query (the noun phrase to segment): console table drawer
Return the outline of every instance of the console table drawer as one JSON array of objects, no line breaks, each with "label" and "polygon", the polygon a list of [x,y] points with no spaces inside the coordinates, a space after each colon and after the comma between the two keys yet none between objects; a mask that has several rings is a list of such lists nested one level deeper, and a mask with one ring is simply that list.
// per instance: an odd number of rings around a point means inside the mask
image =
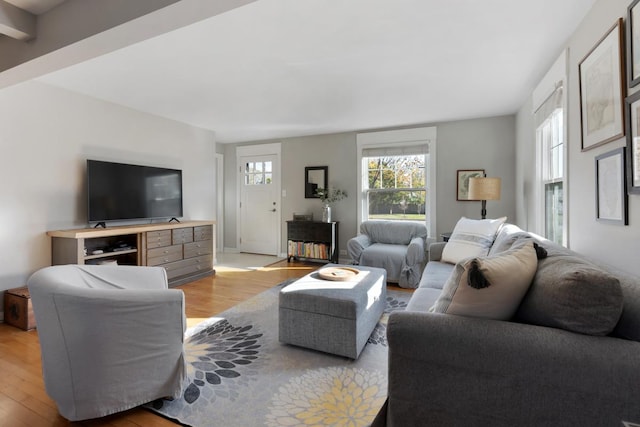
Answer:
[{"label": "console table drawer", "polygon": [[173,244],[181,244],[186,243],[193,242],[193,227],[188,227],[186,228],[172,229],[172,240]]},{"label": "console table drawer", "polygon": [[212,226],[198,226],[194,227],[194,241],[201,241],[212,240],[213,238],[213,230]]},{"label": "console table drawer", "polygon": [[171,230],[164,230],[160,231],[154,231],[146,233],[146,240],[148,248],[157,248],[171,245]]},{"label": "console table drawer", "polygon": [[184,258],[192,258],[197,256],[211,254],[213,253],[212,243],[211,239],[207,241],[200,241],[189,243],[184,245]]}]

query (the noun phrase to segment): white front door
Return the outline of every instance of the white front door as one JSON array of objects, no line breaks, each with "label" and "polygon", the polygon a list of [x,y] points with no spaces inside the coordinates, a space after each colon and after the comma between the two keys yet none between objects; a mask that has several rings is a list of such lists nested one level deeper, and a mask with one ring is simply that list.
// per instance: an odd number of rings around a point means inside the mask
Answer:
[{"label": "white front door", "polygon": [[274,255],[278,255],[280,213],[279,180],[279,156],[272,154],[248,155],[239,157],[240,177],[239,181],[240,191],[240,252]]}]

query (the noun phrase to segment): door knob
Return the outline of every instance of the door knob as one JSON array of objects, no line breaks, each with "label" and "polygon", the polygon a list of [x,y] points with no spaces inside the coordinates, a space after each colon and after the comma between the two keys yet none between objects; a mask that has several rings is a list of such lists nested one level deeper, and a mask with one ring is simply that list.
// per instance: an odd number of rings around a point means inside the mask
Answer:
[{"label": "door knob", "polygon": [[272,212],[276,212],[276,209],[275,208],[270,211]]}]

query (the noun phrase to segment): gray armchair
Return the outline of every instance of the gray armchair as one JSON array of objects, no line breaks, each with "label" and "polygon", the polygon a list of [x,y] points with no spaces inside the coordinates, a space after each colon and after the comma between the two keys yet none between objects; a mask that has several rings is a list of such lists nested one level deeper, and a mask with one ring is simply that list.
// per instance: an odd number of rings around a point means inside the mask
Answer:
[{"label": "gray armchair", "polygon": [[427,234],[427,229],[425,223],[410,221],[374,220],[363,222],[360,227],[360,234],[348,241],[347,247],[349,256],[354,264],[383,268],[387,271],[387,280],[396,283],[401,287],[408,288],[415,288],[418,284],[426,262],[425,241]]},{"label": "gray armchair", "polygon": [[168,289],[165,269],[157,267],[69,265],[59,265],[39,270],[30,277],[27,284],[31,295],[41,348],[43,376],[47,393],[55,401],[62,416],[72,421],[96,418],[127,409],[164,397],[179,396],[186,371],[184,358],[183,337],[185,329],[184,296],[182,290]]}]

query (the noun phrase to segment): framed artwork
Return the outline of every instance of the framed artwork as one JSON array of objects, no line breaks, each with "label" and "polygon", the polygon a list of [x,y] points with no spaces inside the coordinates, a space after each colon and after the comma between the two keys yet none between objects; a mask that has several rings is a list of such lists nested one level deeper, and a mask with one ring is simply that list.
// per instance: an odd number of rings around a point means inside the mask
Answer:
[{"label": "framed artwork", "polygon": [[627,32],[627,70],[629,85],[629,87],[633,87],[640,83],[640,5],[638,5],[640,0],[635,0],[628,6],[626,34]]},{"label": "framed artwork", "polygon": [[623,32],[622,28],[623,22],[620,17],[616,23],[594,47],[579,64],[580,104],[582,139],[582,151],[588,150],[624,136],[624,92],[625,86],[623,77],[624,73],[622,49]]},{"label": "framed artwork", "polygon": [[471,201],[468,196],[469,190],[469,179],[475,177],[485,177],[485,169],[475,169],[473,170],[457,170],[457,201]]},{"label": "framed artwork", "polygon": [[628,225],[628,217],[627,194],[625,186],[625,148],[619,148],[595,157],[596,193],[596,218],[598,221],[622,225]]},{"label": "framed artwork", "polygon": [[626,98],[627,110],[626,108],[627,136],[627,182],[629,194],[640,194],[640,91]]}]

